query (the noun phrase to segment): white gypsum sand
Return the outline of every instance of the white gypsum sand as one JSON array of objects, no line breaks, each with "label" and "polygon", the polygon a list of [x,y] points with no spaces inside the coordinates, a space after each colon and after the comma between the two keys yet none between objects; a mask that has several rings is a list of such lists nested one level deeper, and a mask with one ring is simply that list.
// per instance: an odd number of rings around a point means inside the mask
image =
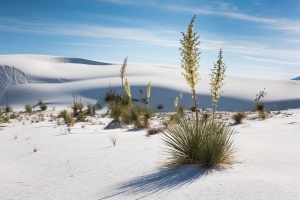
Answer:
[{"label": "white gypsum sand", "polygon": [[[18,119],[10,119],[11,123],[2,123],[0,129],[0,199],[226,199],[300,199],[300,192],[300,163],[298,159],[300,155],[300,113],[299,82],[293,81],[250,79],[235,77],[227,77],[223,95],[217,110],[251,110],[256,93],[265,88],[268,93],[264,100],[270,109],[295,108],[278,112],[271,112],[266,120],[256,119],[257,113],[249,113],[243,124],[232,126],[236,130],[235,143],[239,150],[236,157],[238,162],[224,169],[206,170],[197,166],[185,166],[169,169],[162,167],[168,156],[163,153],[164,145],[160,134],[147,137],[145,129],[135,130],[117,129],[105,130],[104,128],[113,119],[99,116],[106,110],[97,110],[97,117],[89,117],[90,122],[79,122],[69,129],[65,124],[59,125],[56,120],[52,121],[49,114],[57,115],[62,108],[71,111],[70,107],[73,101],[73,91],[84,103],[102,101],[109,85],[120,92],[121,80],[118,75],[121,63],[109,64],[87,60],[35,55],[1,55],[0,66],[9,66],[22,71],[29,83],[19,84],[23,79],[18,79],[22,74],[18,71],[7,68],[5,73],[14,75],[2,80],[7,80],[1,86],[6,89],[1,99],[1,106],[7,105],[7,90],[9,103],[17,112],[22,111]],[[145,93],[148,82],[152,84],[150,105],[164,104],[163,111],[174,111],[174,100],[181,89],[183,93],[183,103],[190,106],[192,102],[189,89],[180,73],[180,68],[128,63],[126,75],[132,87],[131,92],[133,97],[140,98],[139,88]],[[199,107],[211,107],[211,98],[209,94],[209,77],[203,74],[198,87]],[[24,104],[36,104],[40,98],[50,107],[42,113],[37,107],[30,117],[24,113]],[[159,126],[163,120],[162,116],[167,114],[162,113],[151,121],[153,126]],[[224,122],[233,123],[230,117],[234,112],[222,112]],[[115,147],[111,141],[111,138],[116,138]]]}]

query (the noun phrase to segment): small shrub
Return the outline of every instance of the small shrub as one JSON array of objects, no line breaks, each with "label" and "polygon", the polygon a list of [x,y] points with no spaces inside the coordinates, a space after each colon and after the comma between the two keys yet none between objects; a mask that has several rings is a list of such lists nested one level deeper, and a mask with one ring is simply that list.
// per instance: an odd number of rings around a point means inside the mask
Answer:
[{"label": "small shrub", "polygon": [[160,110],[162,110],[164,108],[163,104],[159,104],[158,106],[157,104],[157,109]]},{"label": "small shrub", "polygon": [[47,110],[47,108],[48,108],[46,104],[42,104],[38,107],[43,111]]},{"label": "small shrub", "polygon": [[243,119],[247,118],[246,117],[246,114],[243,112],[238,112],[236,113],[232,116],[232,117],[237,124],[238,124],[242,123]]},{"label": "small shrub", "polygon": [[184,110],[185,108],[186,107],[182,104],[179,104],[177,108],[177,113],[180,118],[186,117],[185,116],[186,114]]},{"label": "small shrub", "polygon": [[73,119],[73,115],[72,113],[68,113],[66,110],[62,110],[62,112],[61,110],[57,117],[59,118],[63,118],[65,123],[66,123],[67,126],[72,126],[77,122]]},{"label": "small shrub", "polygon": [[40,99],[39,101],[38,99],[38,104],[39,106],[45,104],[42,102],[44,101]]},{"label": "small shrub", "polygon": [[6,113],[14,112],[13,111],[13,110],[12,106],[7,105],[7,107],[6,105],[4,109]]},{"label": "small shrub", "polygon": [[208,120],[210,116],[210,114],[206,112],[202,112],[201,115],[201,119],[204,121],[208,121]]},{"label": "small shrub", "polygon": [[195,106],[191,106],[190,109],[191,110],[189,111],[196,112],[196,110]]},{"label": "small shrub", "polygon": [[17,115],[14,113],[10,115],[10,119],[17,119],[18,117],[18,115]]},{"label": "small shrub", "polygon": [[114,90],[110,88],[109,87],[109,91],[106,93],[105,100],[107,103],[114,101],[112,102],[121,102],[121,98],[122,98],[121,94],[119,94]]},{"label": "small shrub", "polygon": [[133,123],[133,127],[136,128],[142,127],[141,118],[141,111],[139,107],[133,106],[135,107],[131,107],[127,109],[126,109],[125,113],[123,117],[124,117],[124,121],[129,123]]},{"label": "small shrub", "polygon": [[77,117],[77,121],[85,122],[86,120],[86,114],[84,112],[80,112]]},{"label": "small shrub", "polygon": [[32,106],[30,105],[25,105],[25,112],[31,115],[32,113]]},{"label": "small shrub", "polygon": [[153,135],[164,132],[165,128],[161,127],[157,127],[155,128],[151,128],[147,130],[147,136]]},{"label": "small shrub", "polygon": [[109,138],[109,139],[113,145],[114,146],[116,146],[117,140],[118,139],[117,136],[113,135],[112,134]]},{"label": "small shrub", "polygon": [[3,117],[3,123],[10,123],[10,119],[8,115],[7,115]]},{"label": "small shrub", "polygon": [[174,165],[193,164],[197,164],[208,168],[212,168],[220,166],[226,164],[232,164],[234,160],[234,154],[236,149],[233,144],[233,139],[234,131],[229,127],[224,124],[216,122],[206,121],[199,121],[198,126],[196,124],[195,120],[191,121],[185,119],[180,121],[180,123],[175,125],[169,126],[165,133],[163,135],[163,140],[166,146],[166,153],[170,154],[170,160],[167,164],[170,166]]},{"label": "small shrub", "polygon": [[150,108],[149,109],[148,107],[144,109],[142,114],[144,118],[144,126],[149,129],[150,127],[151,129],[151,125],[150,123],[151,117],[152,119],[155,115],[154,111]]},{"label": "small shrub", "polygon": [[259,111],[258,114],[259,118],[263,119],[264,121],[267,117],[267,115],[265,111]]},{"label": "small shrub", "polygon": [[259,103],[256,103],[253,110],[256,111],[265,111],[265,104],[263,103],[257,102]]}]

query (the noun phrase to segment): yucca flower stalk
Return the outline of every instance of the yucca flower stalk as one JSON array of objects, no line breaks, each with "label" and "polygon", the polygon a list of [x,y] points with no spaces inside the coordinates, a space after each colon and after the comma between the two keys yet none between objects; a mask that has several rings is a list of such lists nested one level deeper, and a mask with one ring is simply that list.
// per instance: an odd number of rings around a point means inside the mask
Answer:
[{"label": "yucca flower stalk", "polygon": [[218,99],[220,98],[220,95],[224,92],[220,90],[224,84],[225,72],[226,69],[225,64],[222,60],[223,56],[222,55],[222,49],[220,49],[218,57],[218,60],[216,64],[214,62],[214,66],[211,70],[211,75],[210,73],[211,79],[211,81],[210,86],[211,84],[212,102],[213,108],[212,121],[214,121],[216,108],[217,106]]},{"label": "yucca flower stalk", "polygon": [[198,42],[199,36],[198,37],[196,33],[194,33],[194,26],[193,24],[195,20],[196,16],[196,14],[191,20],[186,34],[182,32],[183,39],[180,40],[181,46],[182,46],[180,49],[182,58],[181,62],[182,62],[181,68],[185,71],[181,73],[185,78],[191,90],[195,108],[196,114],[196,127],[198,127],[198,123],[199,119],[198,114],[198,109],[196,97],[196,88],[195,88],[199,80],[200,80],[198,71],[199,65],[198,61],[200,57],[200,54],[198,46],[199,46],[200,42]]},{"label": "yucca flower stalk", "polygon": [[150,105],[150,101],[151,89],[151,81],[150,81],[147,86],[147,95],[148,107],[148,109]]},{"label": "yucca flower stalk", "polygon": [[178,105],[178,97],[176,97],[174,101],[174,107],[176,108]]},{"label": "yucca flower stalk", "polygon": [[124,94],[124,88],[123,84],[126,70],[127,64],[127,58],[128,58],[127,56],[124,60],[120,70],[120,77],[122,81],[122,88]]},{"label": "yucca flower stalk", "polygon": [[180,99],[182,99],[182,90],[180,90],[179,95]]},{"label": "yucca flower stalk", "polygon": [[125,80],[125,89],[127,94],[130,98],[130,102],[132,108],[133,104],[132,106],[131,96],[130,85],[127,78]]}]

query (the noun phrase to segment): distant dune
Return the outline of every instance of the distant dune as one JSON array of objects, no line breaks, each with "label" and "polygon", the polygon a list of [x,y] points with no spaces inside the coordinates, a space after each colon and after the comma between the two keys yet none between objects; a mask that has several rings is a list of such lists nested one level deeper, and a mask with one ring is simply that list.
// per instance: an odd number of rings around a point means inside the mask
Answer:
[{"label": "distant dune", "polygon": [[[93,102],[99,100],[104,103],[104,97],[109,87],[121,92],[121,80],[119,77],[121,63],[108,63],[78,58],[57,57],[44,55],[0,55],[0,85],[1,89],[0,98],[0,104],[5,106],[7,101],[15,107],[22,107],[26,104],[35,104],[39,99],[43,99],[46,103],[55,105],[59,104],[70,105],[73,100],[73,93],[81,97],[84,103]],[[251,110],[254,103],[255,95],[265,88],[267,94],[264,100],[270,110],[275,109],[300,108],[300,82],[292,80],[275,80],[233,77],[229,76],[225,78],[224,93],[218,103],[218,110]],[[152,85],[151,104],[154,107],[159,104],[164,104],[164,111],[170,111],[174,110],[173,102],[181,89],[183,93],[182,103],[188,107],[193,104],[189,88],[184,78],[181,74],[180,68],[157,65],[129,63],[127,68],[126,75],[132,87],[132,97],[138,99],[142,97],[140,90],[146,92],[146,86],[150,80]],[[200,108],[211,108],[210,84],[209,86],[210,78],[208,74],[201,74],[201,79],[197,87],[198,93],[198,102]]]},{"label": "distant dune", "polygon": [[297,77],[291,80],[300,80],[300,76],[298,77]]}]

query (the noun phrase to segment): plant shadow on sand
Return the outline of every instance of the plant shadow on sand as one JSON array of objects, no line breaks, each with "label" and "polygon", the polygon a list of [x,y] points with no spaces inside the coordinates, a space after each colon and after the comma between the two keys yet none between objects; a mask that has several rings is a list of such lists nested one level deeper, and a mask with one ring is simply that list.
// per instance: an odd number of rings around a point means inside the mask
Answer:
[{"label": "plant shadow on sand", "polygon": [[199,166],[193,165],[183,165],[185,166],[180,166],[168,168],[164,168],[158,171],[151,174],[141,176],[128,181],[124,181],[123,183],[118,184],[114,190],[114,194],[107,194],[106,196],[99,199],[100,200],[116,197],[119,195],[135,195],[139,194],[141,195],[138,199],[145,198],[143,197],[149,196],[155,193],[167,190],[179,188],[185,185],[190,184],[206,176],[211,173],[219,169],[209,169],[203,168]]}]

